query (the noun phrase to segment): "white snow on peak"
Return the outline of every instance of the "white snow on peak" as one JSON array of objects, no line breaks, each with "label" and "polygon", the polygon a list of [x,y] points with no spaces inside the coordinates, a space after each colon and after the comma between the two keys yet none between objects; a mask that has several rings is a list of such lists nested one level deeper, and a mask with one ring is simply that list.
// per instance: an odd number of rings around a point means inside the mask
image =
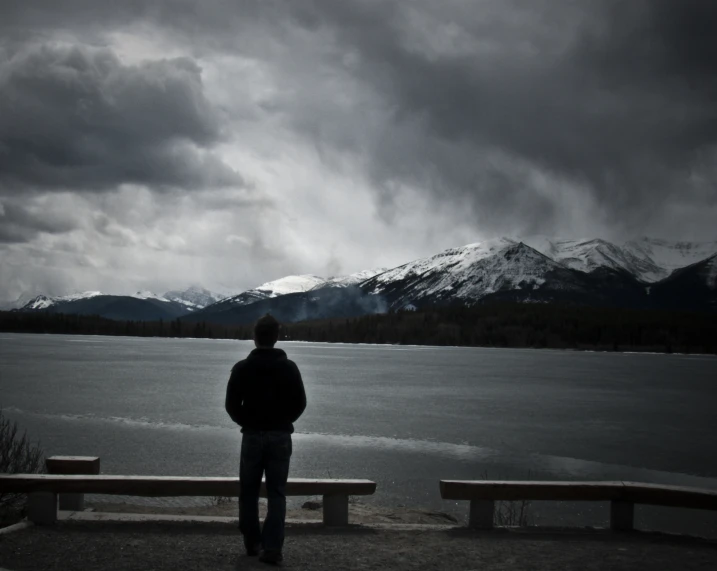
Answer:
[{"label": "white snow on peak", "polygon": [[197,285],[193,285],[184,290],[174,290],[166,292],[162,297],[166,299],[183,305],[189,308],[196,309],[205,307],[223,299],[228,296],[213,292]]},{"label": "white snow on peak", "polygon": [[78,293],[62,296],[56,299],[63,301],[73,301],[81,299],[85,299],[94,297],[104,295],[101,291],[86,291],[84,292]]},{"label": "white snow on peak", "polygon": [[169,300],[162,296],[160,296],[152,292],[147,290],[142,290],[144,291],[139,291],[134,294],[130,296],[139,299],[155,299],[159,301],[165,302],[169,302]]},{"label": "white snow on peak", "polygon": [[50,296],[40,295],[31,300],[23,306],[23,309],[46,309],[58,303],[76,301],[82,299],[86,299],[105,294],[99,291],[85,291],[87,292],[75,293],[63,296]]},{"label": "white snow on peak", "polygon": [[27,303],[24,307],[24,309],[45,309],[54,305],[56,301],[55,298],[49,297],[42,295],[40,295],[35,298]]},{"label": "white snow on peak", "polygon": [[268,282],[254,288],[233,296],[227,297],[217,302],[217,305],[228,306],[238,306],[250,304],[263,299],[272,298],[287,294],[311,291],[327,283],[325,279],[314,275],[306,274],[308,275],[292,275]]},{"label": "white snow on peak", "polygon": [[551,238],[543,236],[532,236],[520,238],[524,243],[566,267],[585,272],[590,272],[602,267],[625,270],[632,274],[639,279],[649,282],[657,281],[669,273],[651,260],[628,249],[603,239],[571,239]]},{"label": "white snow on peak", "polygon": [[291,293],[306,292],[326,283],[326,279],[313,275],[307,274],[305,275],[294,275],[288,276],[269,282],[262,284],[253,290],[259,292],[266,297],[275,297]]},{"label": "white snow on peak", "polygon": [[418,260],[380,274],[368,281],[372,294],[380,294],[387,288],[393,288],[397,286],[405,292],[395,303],[395,307],[404,307],[426,297],[449,297],[453,299],[478,299],[494,292],[510,289],[534,288],[545,283],[545,274],[561,265],[526,245],[509,238],[499,238],[448,250],[431,257]]},{"label": "white snow on peak", "polygon": [[690,265],[706,259],[714,255],[717,251],[717,241],[704,242],[671,241],[660,239],[644,237],[636,240],[629,241],[624,244],[624,249],[649,260],[662,270],[652,281],[656,281],[665,277],[676,269]]},{"label": "white snow on peak", "polygon": [[514,240],[507,238],[500,238],[469,244],[465,246],[446,250],[428,258],[423,258],[384,272],[372,279],[374,284],[385,284],[404,279],[421,276],[427,273],[450,267],[452,273],[469,268],[475,263],[496,253],[506,248],[518,244]]},{"label": "white snow on peak", "polygon": [[325,286],[344,287],[360,284],[362,282],[386,271],[389,268],[373,268],[375,269],[365,270],[344,276],[336,276],[328,278],[325,283],[318,286],[314,289]]}]

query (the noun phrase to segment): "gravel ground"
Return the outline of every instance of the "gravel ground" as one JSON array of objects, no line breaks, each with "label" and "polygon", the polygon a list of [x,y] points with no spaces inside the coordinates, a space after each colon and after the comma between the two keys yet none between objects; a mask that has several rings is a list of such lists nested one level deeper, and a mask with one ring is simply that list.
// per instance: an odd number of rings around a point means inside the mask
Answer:
[{"label": "gravel ground", "polygon": [[[477,532],[458,528],[438,530],[392,529],[388,526],[354,526],[342,529],[328,529],[318,524],[295,524],[287,528],[284,568],[298,570],[365,570],[384,569],[407,570],[556,571],[562,570],[609,571],[683,571],[717,569],[717,542],[647,534],[610,535],[605,533],[531,531],[527,532]],[[15,571],[30,570],[126,571],[131,570],[222,570],[267,569],[272,568],[244,555],[236,527],[225,523],[171,522],[99,522],[65,521],[49,527],[34,527],[0,536],[0,567]]]},{"label": "gravel ground", "polygon": [[[442,524],[454,525],[458,523],[458,519],[444,512],[402,507],[384,507],[365,504],[360,501],[352,501],[349,505],[349,522],[358,524],[373,523]],[[164,508],[153,506],[148,506],[126,503],[94,502],[86,505],[97,512],[111,513],[199,515],[231,517],[238,518],[238,501],[222,501],[219,505],[208,506],[182,507],[169,506]],[[301,508],[287,510],[286,519],[303,520],[308,522],[322,520],[322,497],[317,497],[305,503],[312,504],[313,509]],[[260,517],[265,517],[267,507],[265,499],[260,499],[259,506]]]}]

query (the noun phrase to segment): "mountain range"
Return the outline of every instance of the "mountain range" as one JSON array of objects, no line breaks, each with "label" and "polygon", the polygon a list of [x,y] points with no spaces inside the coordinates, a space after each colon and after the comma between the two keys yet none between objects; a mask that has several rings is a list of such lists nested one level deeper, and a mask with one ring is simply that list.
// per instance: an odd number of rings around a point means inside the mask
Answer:
[{"label": "mountain range", "polygon": [[268,311],[282,321],[354,316],[451,304],[472,305],[497,301],[532,303],[565,303],[588,306],[717,311],[717,242],[675,242],[646,238],[616,244],[602,239],[570,240],[538,236],[518,239],[498,238],[451,249],[389,269],[381,268],[339,277],[324,278],[313,275],[287,276],[234,295],[224,295],[196,286],[159,295],[145,291],[129,296],[106,295],[96,291],[57,297],[38,296],[22,306],[19,311],[48,311],[62,313],[96,314],[112,319],[150,320],[179,318],[192,322],[202,321],[226,324],[250,323]]}]

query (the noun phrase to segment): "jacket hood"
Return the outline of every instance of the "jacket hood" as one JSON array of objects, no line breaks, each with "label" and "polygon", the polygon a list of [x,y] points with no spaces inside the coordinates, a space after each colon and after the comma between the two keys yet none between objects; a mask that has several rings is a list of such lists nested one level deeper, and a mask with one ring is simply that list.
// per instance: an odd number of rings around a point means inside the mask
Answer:
[{"label": "jacket hood", "polygon": [[287,355],[284,350],[275,348],[255,348],[249,354],[248,358],[253,359],[285,360],[287,359]]}]

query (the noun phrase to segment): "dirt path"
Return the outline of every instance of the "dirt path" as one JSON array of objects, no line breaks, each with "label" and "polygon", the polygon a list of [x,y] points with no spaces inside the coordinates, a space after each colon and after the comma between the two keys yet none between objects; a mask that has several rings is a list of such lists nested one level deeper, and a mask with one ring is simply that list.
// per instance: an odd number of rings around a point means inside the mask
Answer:
[{"label": "dirt path", "polygon": [[[552,571],[678,571],[717,570],[717,543],[644,534],[612,535],[607,533],[489,532],[474,532],[463,529],[425,530],[397,530],[374,526],[358,526],[331,530],[317,524],[294,524],[287,528],[284,569],[298,570],[350,570],[363,571],[381,569],[409,570]],[[15,571],[28,570],[125,571],[135,570],[214,571],[271,568],[243,554],[235,525],[223,523],[169,522],[100,522],[66,521],[50,527],[36,527],[0,536],[0,567]]]}]

